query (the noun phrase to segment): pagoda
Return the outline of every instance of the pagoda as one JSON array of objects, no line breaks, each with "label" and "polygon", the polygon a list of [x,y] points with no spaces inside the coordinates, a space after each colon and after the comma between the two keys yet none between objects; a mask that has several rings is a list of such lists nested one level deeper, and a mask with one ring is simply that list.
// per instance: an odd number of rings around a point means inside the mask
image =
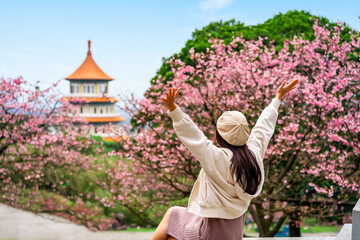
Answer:
[{"label": "pagoda", "polygon": [[84,118],[90,125],[90,134],[108,137],[104,134],[98,131],[98,127],[111,123],[117,123],[126,120],[114,111],[114,105],[118,100],[114,97],[107,96],[109,88],[108,85],[113,79],[103,72],[97,65],[92,57],[91,49],[91,42],[89,39],[88,46],[87,57],[78,69],[66,78],[65,79],[70,81],[70,94],[62,98],[62,101],[69,101],[77,106],[77,115]]}]

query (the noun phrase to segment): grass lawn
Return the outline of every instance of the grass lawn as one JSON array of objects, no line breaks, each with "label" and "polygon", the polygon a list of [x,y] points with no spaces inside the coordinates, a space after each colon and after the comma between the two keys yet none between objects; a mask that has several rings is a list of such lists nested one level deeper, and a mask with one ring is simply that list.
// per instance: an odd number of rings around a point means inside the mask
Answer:
[{"label": "grass lawn", "polygon": [[[339,232],[341,226],[329,226],[313,225],[309,225],[305,224],[305,225],[301,227],[301,233],[326,233],[335,232]],[[255,226],[253,222],[252,226],[253,227],[249,230],[247,225],[244,226],[244,232],[251,235],[255,234],[258,232],[255,230]],[[280,230],[281,232],[282,230],[283,226]]]},{"label": "grass lawn", "polygon": [[306,227],[302,227],[301,230],[302,233],[315,233],[332,232],[337,232],[341,229],[339,227],[335,226],[310,226]]}]

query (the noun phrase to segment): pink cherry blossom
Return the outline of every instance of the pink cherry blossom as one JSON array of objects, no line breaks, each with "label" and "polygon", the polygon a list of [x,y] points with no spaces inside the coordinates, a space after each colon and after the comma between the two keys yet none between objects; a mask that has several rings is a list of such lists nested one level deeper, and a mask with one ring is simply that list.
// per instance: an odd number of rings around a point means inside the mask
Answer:
[{"label": "pink cherry blossom", "polygon": [[[360,77],[360,59],[357,54],[357,61],[349,60],[348,55],[359,52],[360,40],[358,33],[352,32],[349,42],[342,42],[340,37],[342,28],[327,29],[314,22],[315,38],[311,41],[297,37],[285,42],[283,48],[277,51],[273,45],[265,45],[261,38],[255,41],[246,41],[240,37],[235,38],[228,46],[220,39],[210,39],[211,48],[204,52],[195,52],[193,48],[188,53],[193,62],[190,66],[173,56],[169,61],[173,77],[159,76],[141,99],[132,98],[123,100],[125,110],[132,116],[133,127],[120,144],[123,148],[118,152],[119,160],[115,162],[113,168],[104,170],[108,176],[107,181],[99,183],[113,190],[118,200],[137,213],[139,217],[153,223],[153,218],[149,214],[162,205],[170,206],[173,201],[187,198],[200,170],[200,165],[181,143],[173,130],[170,117],[168,116],[160,98],[169,87],[182,87],[177,104],[188,114],[210,140],[214,140],[215,124],[218,117],[226,110],[238,110],[244,113],[251,127],[255,124],[260,113],[276,95],[277,87],[285,80],[300,79],[299,87],[287,95],[280,106],[277,127],[268,148],[264,163],[266,178],[262,194],[252,201],[249,210],[258,225],[264,227],[269,226],[293,211],[305,216],[313,216],[321,207],[323,215],[332,216],[336,211],[325,211],[333,203],[339,204],[337,197],[349,202],[348,195],[355,199],[359,197],[359,157],[360,111],[359,107]],[[123,136],[127,129],[123,128],[119,130],[113,129],[114,133]],[[270,216],[267,219],[257,216]]]}]

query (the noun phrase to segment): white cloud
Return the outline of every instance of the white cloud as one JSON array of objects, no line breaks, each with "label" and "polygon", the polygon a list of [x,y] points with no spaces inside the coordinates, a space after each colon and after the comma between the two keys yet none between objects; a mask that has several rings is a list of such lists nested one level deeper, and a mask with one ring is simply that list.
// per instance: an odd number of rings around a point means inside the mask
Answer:
[{"label": "white cloud", "polygon": [[232,0],[205,0],[201,2],[200,1],[199,5],[201,9],[205,11],[210,10],[217,10],[225,7],[229,5],[234,1]]}]

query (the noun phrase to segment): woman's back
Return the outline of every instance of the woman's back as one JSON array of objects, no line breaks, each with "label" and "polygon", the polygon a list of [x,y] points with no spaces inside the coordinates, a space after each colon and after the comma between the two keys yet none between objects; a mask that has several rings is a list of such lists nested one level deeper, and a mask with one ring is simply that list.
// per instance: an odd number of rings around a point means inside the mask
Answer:
[{"label": "woman's back", "polygon": [[277,110],[280,104],[280,99],[274,98],[268,107],[264,109],[252,131],[246,143],[247,147],[255,156],[260,171],[261,179],[254,194],[246,193],[236,180],[234,185],[228,183],[234,176],[231,170],[231,160],[232,156],[223,149],[216,146],[208,139],[194,123],[187,114],[186,114],[178,107],[174,110],[168,113],[173,121],[173,126],[178,137],[181,141],[200,163],[202,168],[190,195],[188,206],[188,211],[199,216],[206,217],[211,217],[227,219],[233,219],[241,216],[247,209],[250,203],[251,199],[259,195],[261,191],[264,179],[263,160],[267,146],[274,131],[278,114]]},{"label": "woman's back", "polygon": [[[277,97],[273,99],[269,106],[264,109],[251,133],[245,127],[239,127],[244,123],[242,114],[235,114],[240,122],[227,127],[228,122],[226,118],[222,129],[218,129],[222,137],[230,144],[238,146],[245,144],[249,151],[242,152],[249,156],[237,157],[238,152],[223,148],[216,147],[200,130],[186,114],[174,103],[179,93],[180,89],[171,88],[162,99],[173,121],[173,126],[178,137],[181,141],[200,163],[202,168],[191,192],[187,209],[180,207],[174,207],[169,209],[153,235],[152,239],[209,239],[242,239],[242,233],[244,225],[245,213],[252,199],[260,194],[264,180],[264,174],[263,159],[268,145],[274,131],[278,114],[277,110],[284,95],[295,87],[299,80],[296,80],[286,86],[286,81],[278,88]],[[258,182],[251,183],[246,171],[251,163],[259,176],[256,176]],[[245,165],[241,162],[237,165],[232,165],[232,161],[249,161]],[[230,155],[235,153],[234,157]]]}]

